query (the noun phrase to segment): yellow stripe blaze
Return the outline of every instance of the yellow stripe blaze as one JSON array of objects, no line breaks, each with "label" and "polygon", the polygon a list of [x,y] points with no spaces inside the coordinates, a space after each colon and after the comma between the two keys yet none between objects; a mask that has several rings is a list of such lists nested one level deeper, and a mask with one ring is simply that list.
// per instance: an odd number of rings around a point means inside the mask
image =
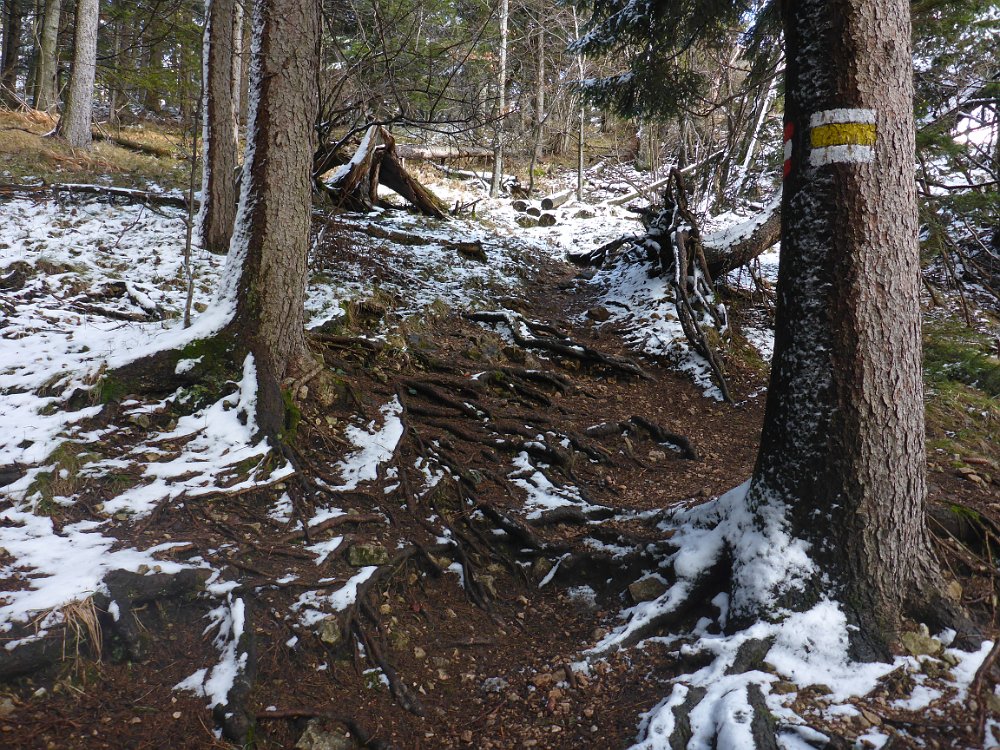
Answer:
[{"label": "yellow stripe blaze", "polygon": [[846,145],[874,146],[876,138],[876,124],[862,123],[833,123],[816,126],[811,129],[810,139],[812,148],[819,148]]}]

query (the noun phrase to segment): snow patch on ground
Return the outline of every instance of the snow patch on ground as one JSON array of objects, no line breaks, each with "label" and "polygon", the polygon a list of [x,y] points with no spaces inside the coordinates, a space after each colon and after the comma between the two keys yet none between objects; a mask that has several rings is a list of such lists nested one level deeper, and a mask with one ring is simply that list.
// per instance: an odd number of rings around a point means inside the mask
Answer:
[{"label": "snow patch on ground", "polygon": [[211,623],[204,629],[206,634],[214,630],[218,630],[212,642],[220,652],[220,661],[209,669],[201,668],[175,686],[174,690],[184,690],[209,699],[208,708],[228,704],[228,696],[239,674],[246,670],[248,654],[239,650],[239,642],[243,635],[245,626],[245,607],[243,599],[228,597],[226,604],[212,609],[207,616]]},{"label": "snow patch on ground", "polygon": [[[25,589],[0,592],[0,631],[9,631],[14,623],[25,623],[41,613],[47,613],[101,591],[107,592],[102,582],[107,573],[114,570],[138,571],[143,566],[156,572],[175,573],[187,566],[157,559],[154,554],[173,548],[178,543],[165,543],[144,550],[130,549],[114,549],[118,540],[101,533],[102,522],[84,521],[67,525],[57,532],[51,518],[37,515],[27,510],[11,507],[0,512],[0,545],[14,560],[0,568],[0,579],[25,585]],[[47,625],[43,623],[38,636],[44,636]]]},{"label": "snow patch on ground", "polygon": [[376,480],[379,465],[391,459],[404,430],[400,417],[402,406],[396,396],[381,408],[382,427],[377,427],[374,420],[363,427],[349,426],[345,431],[345,436],[357,449],[335,466],[344,479],[343,483],[331,489],[337,491],[352,490],[357,488],[362,482]]}]

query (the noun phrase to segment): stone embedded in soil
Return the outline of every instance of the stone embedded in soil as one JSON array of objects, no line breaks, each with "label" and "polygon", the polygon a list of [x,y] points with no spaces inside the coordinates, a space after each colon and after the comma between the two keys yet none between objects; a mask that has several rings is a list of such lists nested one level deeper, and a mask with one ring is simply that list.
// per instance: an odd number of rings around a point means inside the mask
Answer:
[{"label": "stone embedded in soil", "polygon": [[637,603],[654,600],[660,596],[666,591],[667,587],[660,579],[653,577],[648,577],[634,582],[628,586],[628,590],[633,602]]},{"label": "stone embedded in soil", "polygon": [[905,632],[900,635],[900,641],[907,652],[914,656],[928,655],[933,656],[939,654],[943,649],[941,642],[929,635],[926,626],[921,626],[920,630],[916,632]]},{"label": "stone embedded in soil", "polygon": [[365,544],[357,544],[350,547],[348,551],[348,562],[351,566],[360,567],[385,564],[389,562],[389,556],[388,552],[382,545],[374,543],[367,543]]},{"label": "stone embedded in soil", "polygon": [[611,315],[610,311],[605,306],[595,306],[587,310],[587,316],[591,319],[598,322],[605,322],[610,319]]},{"label": "stone embedded in soil", "polygon": [[331,616],[323,619],[319,623],[316,631],[319,638],[322,642],[331,645],[337,645],[342,639],[342,633],[340,623],[337,617]]},{"label": "stone embedded in soil", "polygon": [[296,750],[355,750],[357,746],[353,739],[338,730],[330,732],[323,730],[319,721],[313,718],[308,724],[305,731],[299,739],[295,746]]}]

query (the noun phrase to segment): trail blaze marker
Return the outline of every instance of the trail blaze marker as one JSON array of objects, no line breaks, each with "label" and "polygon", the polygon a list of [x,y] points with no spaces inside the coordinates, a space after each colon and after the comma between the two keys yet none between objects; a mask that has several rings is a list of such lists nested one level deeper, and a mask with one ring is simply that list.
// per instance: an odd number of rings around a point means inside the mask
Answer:
[{"label": "trail blaze marker", "polygon": [[844,109],[823,110],[810,116],[810,165],[819,166],[835,163],[864,163],[873,161],[876,138],[875,112],[867,109]]},{"label": "trail blaze marker", "polygon": [[783,179],[787,178],[791,171],[792,161],[791,163],[793,149],[792,140],[794,133],[794,126],[792,122],[786,122],[784,126],[784,150]]}]

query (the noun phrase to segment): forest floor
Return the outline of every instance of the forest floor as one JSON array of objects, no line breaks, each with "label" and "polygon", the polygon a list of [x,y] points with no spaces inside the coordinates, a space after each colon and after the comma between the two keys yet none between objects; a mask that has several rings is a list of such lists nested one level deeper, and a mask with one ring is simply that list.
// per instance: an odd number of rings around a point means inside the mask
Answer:
[{"label": "forest floor", "polygon": [[[720,610],[714,599],[692,615],[689,629],[604,655],[587,653],[642,605],[662,594],[662,509],[717,497],[749,478],[767,395],[767,312],[742,291],[732,297],[735,335],[726,364],[735,404],[720,401],[703,365],[685,350],[657,284],[638,263],[582,273],[562,260],[565,250],[609,240],[630,226],[625,212],[579,205],[562,210],[557,228],[518,230],[506,205],[485,206],[485,216],[435,225],[401,212],[317,217],[308,306],[310,339],[322,369],[295,387],[293,451],[278,458],[250,438],[254,384],[251,369],[162,397],[122,392],[102,368],[168,340],[183,303],[183,211],[101,201],[40,198],[0,201],[0,567],[0,621],[7,650],[0,662],[0,745],[16,748],[229,748],[209,707],[228,695],[230,712],[254,716],[256,747],[537,748],[624,748],[636,743],[640,720],[669,694],[673,680],[706,664],[705,653],[689,645],[719,632]],[[948,648],[946,634],[910,644],[863,694],[852,694],[843,664],[791,674],[767,663],[771,708],[789,726],[798,719],[851,747],[995,747],[995,674],[982,666],[991,645],[971,654]],[[963,598],[991,636],[996,630],[995,540],[1000,529],[1000,409],[996,397],[929,368],[932,517],[940,552],[963,586]],[[208,304],[223,259],[195,253],[195,310]],[[809,747],[804,730],[782,734],[785,747]],[[951,319],[938,310],[928,324],[950,332]],[[951,339],[937,359],[948,359],[959,345]],[[981,333],[952,337],[979,346]]]}]

